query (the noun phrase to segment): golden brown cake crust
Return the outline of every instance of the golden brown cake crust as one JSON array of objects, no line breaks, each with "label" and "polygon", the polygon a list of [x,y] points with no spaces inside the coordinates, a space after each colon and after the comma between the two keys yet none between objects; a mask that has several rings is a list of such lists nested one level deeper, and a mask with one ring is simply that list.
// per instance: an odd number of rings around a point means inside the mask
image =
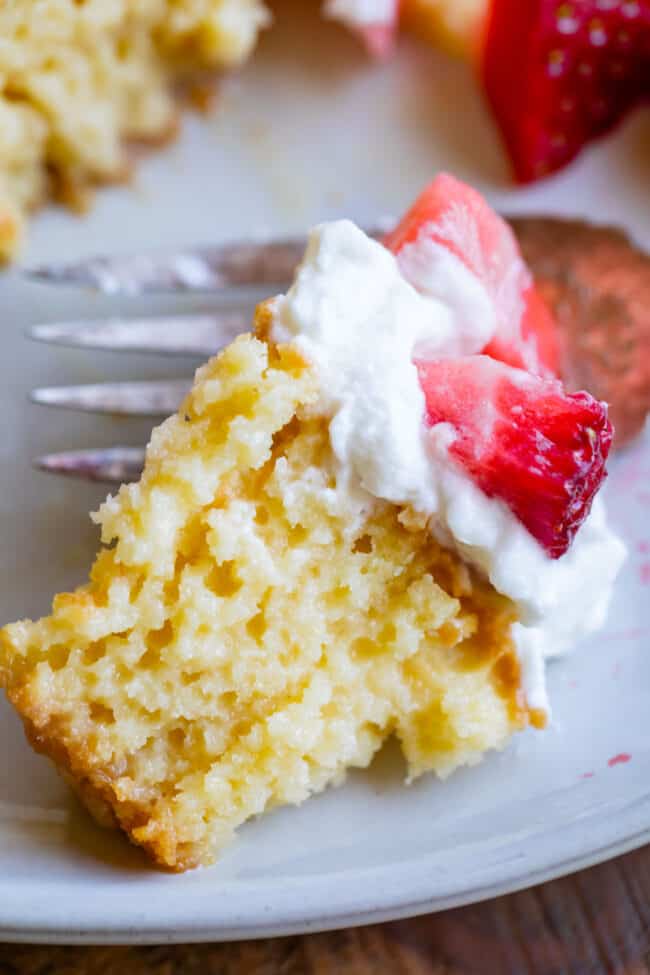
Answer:
[{"label": "golden brown cake crust", "polygon": [[[92,750],[85,739],[71,740],[55,716],[41,717],[43,713],[42,703],[31,699],[28,684],[7,690],[7,696],[22,718],[26,736],[34,750],[52,760],[60,773],[98,823],[105,828],[121,828],[128,834],[147,823],[150,814],[146,805],[124,798],[115,787],[115,782],[106,769],[96,769]],[[165,830],[160,836],[152,835],[149,841],[143,844],[153,859],[161,865],[174,865],[175,858],[173,830]],[[0,633],[0,650],[2,650],[2,633]]]},{"label": "golden brown cake crust", "polygon": [[179,842],[173,817],[152,819],[150,804],[131,799],[125,799],[123,793],[116,785],[119,779],[113,779],[103,770],[96,771],[83,744],[77,749],[62,746],[54,722],[39,731],[30,719],[23,719],[26,736],[33,749],[52,760],[63,778],[98,824],[104,828],[122,830],[135,843],[142,848],[158,866],[176,872],[181,872],[199,865],[201,861],[179,853]]}]

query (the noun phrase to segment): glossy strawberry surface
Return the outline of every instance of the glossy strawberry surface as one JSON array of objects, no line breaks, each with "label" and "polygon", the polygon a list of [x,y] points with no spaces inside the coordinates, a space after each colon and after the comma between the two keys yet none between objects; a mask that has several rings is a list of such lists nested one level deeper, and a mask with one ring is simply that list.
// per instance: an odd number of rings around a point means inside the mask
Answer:
[{"label": "glossy strawberry surface", "polygon": [[517,179],[526,182],[545,176],[572,160],[586,143],[608,131],[634,107],[650,97],[650,0],[491,0],[481,59],[481,73],[485,89],[509,152]]},{"label": "glossy strawberry surface", "polygon": [[462,261],[483,285],[496,311],[496,333],[483,351],[512,365],[542,374],[556,374],[558,370],[558,345],[553,315],[537,291],[532,278],[522,259],[516,240],[509,226],[489,205],[479,192],[449,174],[441,173],[423,191],[395,229],[385,239],[384,244],[397,256],[407,246],[417,247],[419,241],[431,240],[448,250]]},{"label": "glossy strawberry surface", "polygon": [[553,559],[564,555],[588,513],[596,493],[606,475],[605,463],[611,445],[612,429],[605,405],[584,392],[567,394],[559,381],[536,376],[480,355],[417,362],[419,380],[425,395],[427,424],[449,423],[454,433],[448,452],[487,496],[502,500]]}]

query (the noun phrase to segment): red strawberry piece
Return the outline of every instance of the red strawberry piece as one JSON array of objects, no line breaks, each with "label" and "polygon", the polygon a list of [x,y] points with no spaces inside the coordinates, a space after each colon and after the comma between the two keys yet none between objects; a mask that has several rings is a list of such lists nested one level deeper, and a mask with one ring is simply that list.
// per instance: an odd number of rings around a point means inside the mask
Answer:
[{"label": "red strawberry piece", "polygon": [[477,190],[448,173],[441,172],[429,183],[399,223],[384,239],[384,244],[395,253],[399,253],[405,245],[416,241],[426,227],[427,236],[446,247],[476,273],[488,277],[491,273],[498,279],[520,254],[511,231]]},{"label": "red strawberry piece", "polygon": [[444,422],[452,425],[455,435],[448,452],[487,496],[501,499],[553,559],[564,554],[589,511],[594,497],[606,474],[605,465],[612,439],[612,427],[607,415],[607,406],[584,392],[567,394],[558,380],[538,377],[482,355],[416,362],[426,404],[426,422],[430,425]]},{"label": "red strawberry piece", "polygon": [[526,182],[549,174],[571,161],[586,143],[611,129],[631,108],[650,97],[650,0],[491,0],[481,61],[481,73],[485,88],[510,155],[518,181]]},{"label": "red strawberry piece", "polygon": [[540,375],[557,375],[559,371],[559,363],[560,355],[557,322],[549,306],[533,282],[524,292],[524,308],[520,323],[520,339],[508,334],[508,330],[504,327],[499,330],[491,341],[482,351],[487,355],[518,368],[525,368]]},{"label": "red strawberry piece", "polygon": [[[512,365],[541,374],[558,373],[558,350],[553,316],[538,292],[523,260],[516,240],[508,224],[494,212],[479,192],[448,174],[441,173],[431,182],[397,226],[385,239],[384,243],[398,257],[410,245],[417,247],[419,241],[432,241],[454,254],[482,283],[495,309],[497,325],[495,334],[486,348],[471,351],[483,351]],[[409,261],[400,262],[407,277]]]}]

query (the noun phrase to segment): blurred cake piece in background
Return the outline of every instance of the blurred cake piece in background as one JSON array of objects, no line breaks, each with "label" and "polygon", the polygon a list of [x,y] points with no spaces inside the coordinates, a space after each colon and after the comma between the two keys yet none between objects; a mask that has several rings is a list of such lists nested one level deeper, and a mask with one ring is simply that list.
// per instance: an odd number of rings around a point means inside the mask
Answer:
[{"label": "blurred cake piece in background", "polygon": [[20,241],[26,213],[52,196],[62,193],[67,203],[83,203],[84,191],[93,184],[120,179],[127,170],[124,140],[162,140],[173,132],[177,109],[169,84],[199,71],[229,67],[240,63],[251,51],[259,30],[269,19],[262,0],[150,0],[146,3],[98,0],[42,0],[38,5],[22,0],[11,0],[0,7],[0,260],[13,256]]}]

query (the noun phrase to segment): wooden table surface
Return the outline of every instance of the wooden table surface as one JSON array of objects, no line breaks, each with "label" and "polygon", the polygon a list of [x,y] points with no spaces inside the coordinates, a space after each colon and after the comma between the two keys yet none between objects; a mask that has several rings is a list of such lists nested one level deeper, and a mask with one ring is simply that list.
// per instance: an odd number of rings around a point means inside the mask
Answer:
[{"label": "wooden table surface", "polygon": [[478,904],[415,919],[322,934],[226,944],[147,947],[78,948],[0,945],[0,975],[255,975],[468,975],[472,973],[533,975],[650,975],[650,845],[607,863],[540,886]]}]

